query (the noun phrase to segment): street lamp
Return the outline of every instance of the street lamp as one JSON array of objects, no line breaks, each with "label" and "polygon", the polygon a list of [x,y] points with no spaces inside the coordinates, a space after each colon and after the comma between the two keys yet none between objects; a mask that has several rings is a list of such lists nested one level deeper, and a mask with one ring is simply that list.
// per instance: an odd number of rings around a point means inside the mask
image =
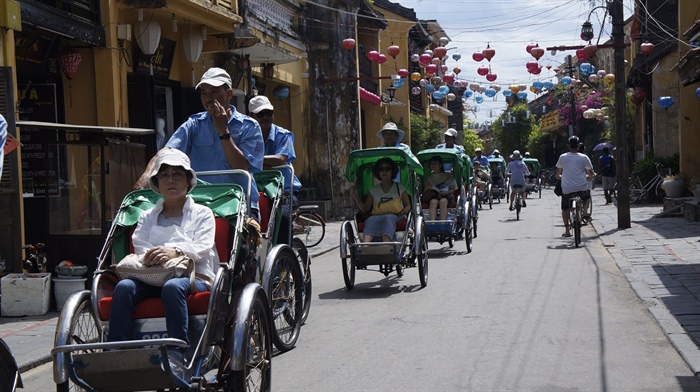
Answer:
[{"label": "street lamp", "polygon": [[591,42],[590,41],[594,38],[594,33],[593,28],[591,22],[587,20],[587,21],[583,23],[580,36],[582,40]]},{"label": "street lamp", "polygon": [[382,98],[382,102],[387,103],[389,103],[393,101],[394,100],[396,88],[394,86],[390,86],[387,90],[388,98],[387,97],[383,95]]}]

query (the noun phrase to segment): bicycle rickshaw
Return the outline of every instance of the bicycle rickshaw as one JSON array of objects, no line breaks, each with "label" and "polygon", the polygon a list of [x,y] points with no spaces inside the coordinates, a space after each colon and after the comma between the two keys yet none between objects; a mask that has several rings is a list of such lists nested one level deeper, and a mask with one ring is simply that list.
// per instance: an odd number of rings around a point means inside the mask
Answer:
[{"label": "bicycle rickshaw", "polygon": [[407,219],[397,223],[396,242],[361,242],[364,225],[364,220],[368,217],[358,213],[353,220],[342,222],[340,234],[340,255],[345,284],[348,290],[354,289],[356,270],[369,270],[373,268],[387,276],[394,270],[400,278],[404,275],[404,268],[418,267],[419,276],[421,287],[426,287],[428,279],[428,248],[425,234],[425,223],[422,216],[419,199],[419,178],[423,173],[423,169],[417,158],[409,151],[399,148],[374,148],[352,151],[349,157],[345,172],[346,179],[355,185],[359,196],[364,199],[375,182],[372,171],[374,165],[379,159],[388,158],[398,165],[400,172],[400,179],[412,201],[412,207]]},{"label": "bicycle rickshaw", "polygon": [[[455,149],[428,149],[418,152],[417,157],[423,168],[430,168],[430,159],[436,156],[441,158],[445,164],[451,166],[451,170],[458,187],[455,191],[453,199],[448,205],[448,216],[433,221],[429,220],[429,203],[422,203],[422,210],[426,228],[424,234],[426,238],[435,240],[442,245],[446,240],[452,249],[454,240],[464,238],[467,246],[467,252],[471,252],[473,235],[472,230],[472,205],[468,196],[470,172],[461,153]],[[422,191],[426,179],[430,174],[426,169],[419,186]]]},{"label": "bicycle rickshaw", "polygon": [[525,163],[528,167],[532,166],[531,175],[534,175],[534,178],[526,178],[525,190],[528,194],[533,193],[539,193],[539,198],[541,198],[542,192],[542,182],[540,170],[540,165],[539,161],[535,158],[523,158],[523,163]]},{"label": "bicycle rickshaw", "polygon": [[[183,340],[168,338],[161,298],[150,298],[139,303],[135,309],[130,341],[106,342],[113,289],[120,279],[111,266],[131,251],[131,234],[142,212],[152,208],[161,196],[149,189],[134,191],[127,195],[114,219],[105,244],[100,254],[91,289],[74,293],[66,302],[57,323],[54,347],[52,351],[54,376],[58,391],[67,391],[75,386],[89,390],[107,391],[185,389],[197,391],[223,390],[270,391],[273,331],[271,317],[276,310],[271,310],[268,295],[286,310],[290,306],[277,295],[279,286],[285,288],[288,296],[301,292],[290,288],[294,274],[284,268],[297,258],[289,245],[273,245],[269,252],[262,248],[265,244],[256,226],[249,220],[250,178],[246,192],[238,184],[199,184],[189,193],[196,203],[206,205],[214,212],[216,224],[215,242],[221,263],[210,291],[188,295],[189,335],[191,344],[186,351],[187,362],[184,379],[175,375],[169,363],[167,346],[187,347]],[[247,171],[199,172],[197,176],[235,173],[249,177]]]},{"label": "bicycle rickshaw", "polygon": [[492,177],[498,172],[495,170],[490,170],[492,176],[491,187],[491,197],[490,204],[492,204],[494,200],[499,203],[501,199],[505,197],[507,202],[509,202],[509,195],[508,191],[509,187],[509,178],[506,178],[505,173],[507,165],[505,159],[501,156],[497,157],[488,157],[490,168],[494,166],[498,168],[502,182],[501,181],[500,187],[497,179]]}]

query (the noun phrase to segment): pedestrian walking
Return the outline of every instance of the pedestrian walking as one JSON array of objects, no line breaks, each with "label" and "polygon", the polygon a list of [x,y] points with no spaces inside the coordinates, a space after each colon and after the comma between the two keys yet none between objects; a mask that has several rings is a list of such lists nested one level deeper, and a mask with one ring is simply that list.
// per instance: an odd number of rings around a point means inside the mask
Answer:
[{"label": "pedestrian walking", "polygon": [[604,195],[606,201],[605,205],[608,205],[612,203],[612,195],[614,191],[614,187],[616,180],[616,163],[615,158],[611,155],[608,147],[603,147],[603,155],[599,158],[601,175]]}]

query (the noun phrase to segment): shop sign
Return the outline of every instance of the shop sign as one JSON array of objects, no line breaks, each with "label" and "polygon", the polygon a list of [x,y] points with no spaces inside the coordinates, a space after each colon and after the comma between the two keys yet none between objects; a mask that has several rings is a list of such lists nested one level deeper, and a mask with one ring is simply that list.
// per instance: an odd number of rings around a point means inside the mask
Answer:
[{"label": "shop sign", "polygon": [[150,67],[153,66],[153,75],[161,78],[168,79],[172,64],[176,45],[176,42],[161,37],[158,48],[154,54],[150,56],[141,52],[141,51],[136,44],[137,60],[134,69],[134,73],[146,74],[150,73]]}]

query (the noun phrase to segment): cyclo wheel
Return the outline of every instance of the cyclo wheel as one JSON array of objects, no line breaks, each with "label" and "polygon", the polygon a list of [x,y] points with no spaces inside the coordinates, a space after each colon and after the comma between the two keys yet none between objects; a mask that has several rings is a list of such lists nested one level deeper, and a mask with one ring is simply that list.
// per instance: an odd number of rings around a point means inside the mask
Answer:
[{"label": "cyclo wheel", "polygon": [[476,196],[472,196],[472,205],[471,212],[472,212],[471,216],[473,228],[473,238],[477,238],[477,229],[478,213],[475,200],[476,200]]},{"label": "cyclo wheel", "polygon": [[298,338],[302,321],[304,281],[302,275],[301,269],[294,253],[289,247],[284,247],[275,255],[267,281],[265,290],[268,295],[272,312],[272,329],[273,343],[281,352],[285,352],[293,348]]},{"label": "cyclo wheel", "polygon": [[426,287],[428,282],[428,246],[427,239],[425,235],[425,223],[421,218],[419,221],[422,228],[420,238],[416,238],[417,242],[416,245],[421,247],[421,253],[417,255],[418,260],[418,266],[420,283],[422,288]]},{"label": "cyclo wheel", "polygon": [[[216,389],[220,388],[224,390],[266,392],[271,390],[271,370],[272,346],[269,313],[269,306],[263,289],[258,284],[249,284],[243,288],[241,293],[234,295],[236,302],[236,308],[226,320],[228,332],[221,347],[221,359],[218,370],[217,378],[218,384]],[[242,370],[232,370],[233,360],[232,356],[245,359]]]},{"label": "cyclo wheel", "polygon": [[354,250],[352,246],[355,242],[352,224],[348,221],[343,224],[341,231],[341,241],[344,240],[345,258],[341,260],[344,280],[346,287],[348,291],[354,289],[355,275],[355,268],[354,255],[353,257]]},{"label": "cyclo wheel", "polygon": [[[80,301],[73,312],[70,322],[70,327],[67,335],[68,340],[64,342],[60,342],[56,341],[56,345],[78,344],[85,343],[94,343],[100,341],[100,335],[91,303],[89,295]],[[82,391],[83,389],[73,383],[70,379],[65,382],[56,385],[57,392]],[[74,351],[74,354],[86,353],[89,351]],[[69,314],[66,310],[70,310],[65,308],[60,315]],[[58,354],[63,355],[68,356],[68,353]],[[66,305],[70,305],[67,301]]]},{"label": "cyclo wheel", "polygon": [[302,240],[294,236],[293,241],[293,247],[298,257],[303,276],[304,290],[302,297],[303,302],[302,311],[302,326],[306,321],[310,310],[312,294],[312,289],[311,260],[309,256],[308,251]]},{"label": "cyclo wheel", "polygon": [[470,217],[471,213],[471,209],[469,205],[467,205],[467,210],[465,215],[466,217],[464,224],[465,226],[464,231],[464,235],[467,251],[469,253],[471,253],[473,244],[472,243],[473,238],[472,227],[471,223],[472,221]]},{"label": "cyclo wheel", "polygon": [[304,230],[299,235],[302,239],[307,247],[312,247],[317,245],[321,242],[325,235],[325,222],[321,216],[314,212],[303,212],[294,217],[293,224],[297,226],[299,231]]}]

